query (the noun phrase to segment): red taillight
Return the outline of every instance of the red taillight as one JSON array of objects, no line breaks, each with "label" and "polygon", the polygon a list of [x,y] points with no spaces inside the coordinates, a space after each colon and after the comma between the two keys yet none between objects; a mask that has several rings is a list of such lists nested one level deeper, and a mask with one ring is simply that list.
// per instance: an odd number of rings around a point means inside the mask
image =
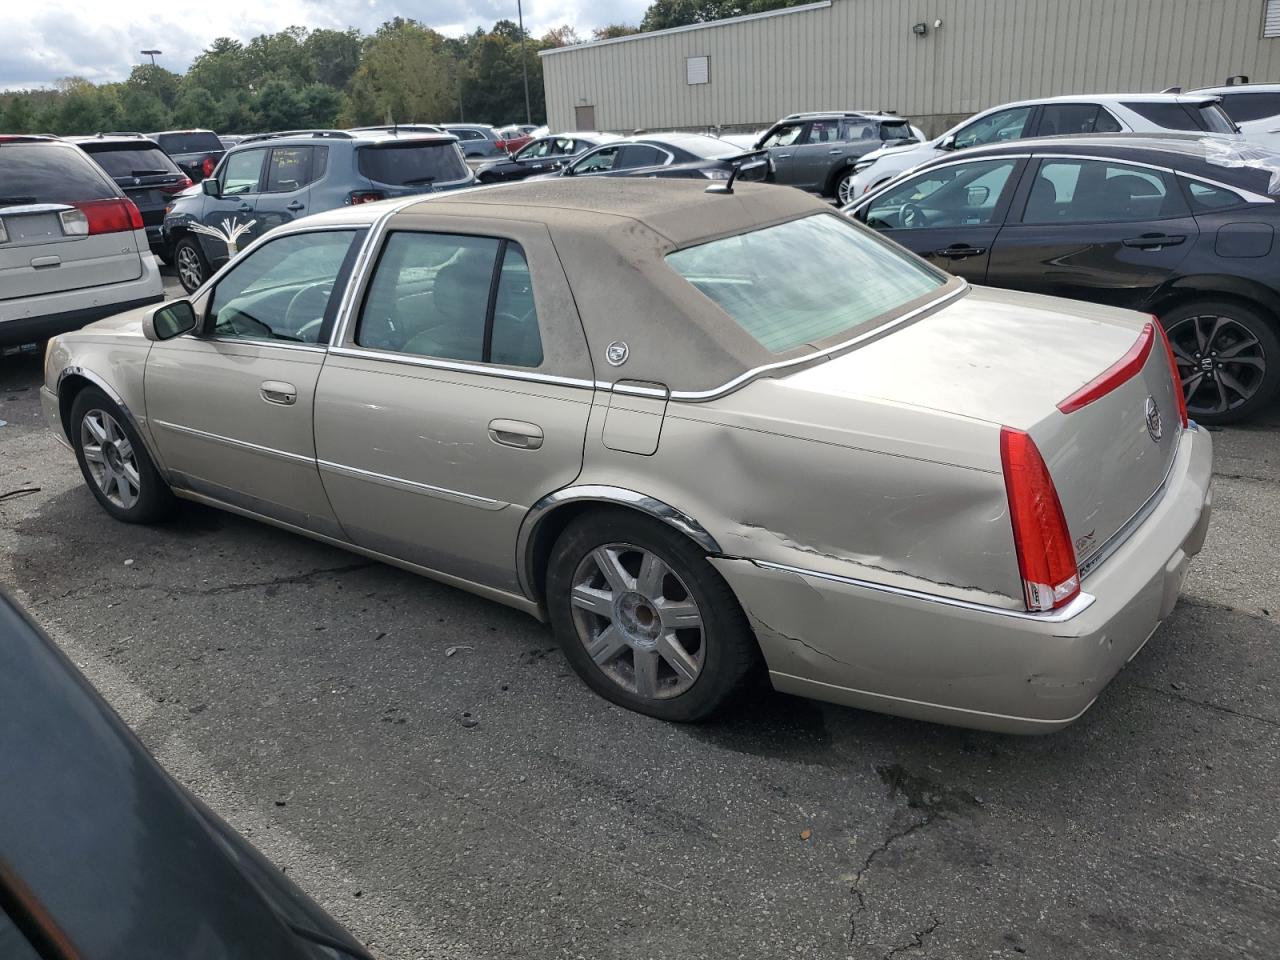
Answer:
[{"label": "red taillight", "polygon": [[1154,323],[1146,323],[1138,339],[1122,358],[1085,386],[1057,404],[1059,410],[1065,414],[1069,414],[1100,398],[1135,376],[1147,362],[1155,339]]},{"label": "red taillight", "polygon": [[211,176],[216,165],[213,157],[207,155],[202,162],[201,167],[202,175],[207,178]]},{"label": "red taillight", "polygon": [[1073,545],[1059,498],[1046,465],[1030,435],[1022,431],[1002,426],[1000,437],[1000,449],[1014,541],[1027,609],[1031,611],[1053,610],[1070,602],[1080,592],[1080,580]]},{"label": "red taillight", "polygon": [[83,219],[62,217],[64,232],[73,235],[94,235],[142,229],[144,225],[141,214],[135,204],[127,199],[108,199],[104,200],[75,202],[71,205],[82,214]]},{"label": "red taillight", "polygon": [[180,192],[192,186],[194,182],[189,178],[184,177],[183,179],[171,184],[162,185],[158,188],[161,192],[172,195]]},{"label": "red taillight", "polygon": [[1175,355],[1170,341],[1165,330],[1157,318],[1153,316],[1152,323],[1163,342],[1168,359],[1174,388],[1176,394],[1179,414],[1182,427],[1186,428],[1189,424],[1189,418],[1185,394]]},{"label": "red taillight", "polygon": [[353,205],[379,201],[385,199],[384,195],[378,191],[354,191],[349,194],[347,203]]},{"label": "red taillight", "polygon": [[498,149],[503,150],[507,149],[507,141],[504,139],[495,140],[495,145]]}]

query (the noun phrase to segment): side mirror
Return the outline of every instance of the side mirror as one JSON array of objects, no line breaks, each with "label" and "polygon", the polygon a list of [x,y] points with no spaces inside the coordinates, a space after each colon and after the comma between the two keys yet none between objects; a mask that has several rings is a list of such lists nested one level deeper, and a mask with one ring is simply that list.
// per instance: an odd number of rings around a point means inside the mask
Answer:
[{"label": "side mirror", "polygon": [[569,164],[566,164],[560,168],[560,174],[563,176],[571,176],[575,175],[575,170],[573,166]]},{"label": "side mirror", "polygon": [[201,188],[204,194],[214,198],[220,198],[222,195],[222,187],[218,180],[214,178],[205,178],[201,183]]},{"label": "side mirror", "polygon": [[153,341],[164,341],[195,330],[197,323],[197,319],[192,303],[184,298],[164,305],[151,312],[143,321],[143,332],[147,339]]},{"label": "side mirror", "polygon": [[951,150],[955,149],[956,143],[956,139],[955,135],[948,135],[939,143],[939,148],[943,150]]}]

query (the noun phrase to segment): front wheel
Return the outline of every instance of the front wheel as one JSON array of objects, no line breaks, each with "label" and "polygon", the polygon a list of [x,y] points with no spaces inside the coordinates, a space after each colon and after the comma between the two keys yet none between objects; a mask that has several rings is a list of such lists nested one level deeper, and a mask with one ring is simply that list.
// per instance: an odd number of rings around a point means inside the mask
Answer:
[{"label": "front wheel", "polygon": [[1280,341],[1271,325],[1257,309],[1232,301],[1205,301],[1183,305],[1170,311],[1161,318],[1174,352],[1190,418],[1211,425],[1235,423],[1250,418],[1270,403],[1280,388]]},{"label": "front wheel", "polygon": [[87,387],[77,395],[72,407],[70,431],[77,459],[86,483],[102,507],[117,520],[133,523],[147,523],[165,519],[174,509],[174,497],[149,456],[141,439],[119,407],[97,388]]},{"label": "front wheel", "polygon": [[575,671],[593,690],[612,702],[647,715],[678,722],[698,721],[713,714],[742,692],[759,660],[759,651],[749,625],[731,589],[693,543],[661,523],[628,511],[596,510],[573,520],[561,535],[552,551],[547,578],[547,602],[556,636]]},{"label": "front wheel", "polygon": [[192,293],[203,284],[210,274],[209,265],[197,238],[190,234],[181,238],[174,247],[174,260],[180,282],[187,293]]},{"label": "front wheel", "polygon": [[834,193],[840,205],[844,206],[853,202],[857,197],[854,181],[856,174],[852,168],[839,175],[836,183]]}]

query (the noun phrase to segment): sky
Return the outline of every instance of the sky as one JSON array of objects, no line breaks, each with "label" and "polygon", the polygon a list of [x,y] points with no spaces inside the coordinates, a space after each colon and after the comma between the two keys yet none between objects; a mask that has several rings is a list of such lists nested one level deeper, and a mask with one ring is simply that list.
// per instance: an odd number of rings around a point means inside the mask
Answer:
[{"label": "sky", "polygon": [[[312,0],[218,0],[189,3],[166,0],[10,0],[0,5],[0,89],[50,86],[60,76],[82,76],[97,83],[125,79],[134,65],[147,59],[137,52],[148,47],[164,50],[157,63],[177,72],[184,72],[194,57],[216,37],[229,36],[245,41],[259,34],[276,32],[292,25],[343,29],[351,25],[368,33],[395,16],[415,19],[448,35],[457,35],[505,18],[516,20],[516,0],[353,0],[338,4]],[[592,27],[617,22],[638,23],[649,0],[523,0],[525,27],[536,36],[567,22],[586,40]]]}]

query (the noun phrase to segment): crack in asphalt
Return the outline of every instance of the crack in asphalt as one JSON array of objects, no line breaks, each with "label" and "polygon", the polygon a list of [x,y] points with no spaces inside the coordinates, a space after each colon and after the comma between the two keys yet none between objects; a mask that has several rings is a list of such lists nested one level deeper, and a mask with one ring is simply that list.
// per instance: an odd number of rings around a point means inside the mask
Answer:
[{"label": "crack in asphalt", "polygon": [[1270,718],[1236,709],[1210,701],[1200,700],[1177,692],[1140,682],[1134,682],[1134,687],[1192,705],[1220,712],[1243,719],[1252,720],[1276,727],[1280,727],[1280,720]]},{"label": "crack in asphalt", "polygon": [[377,565],[376,561],[365,561],[329,568],[321,568],[292,576],[276,577],[269,580],[227,584],[201,589],[167,590],[169,594],[184,595],[210,596],[243,591],[266,587],[304,583],[321,576],[343,574],[369,568]]},{"label": "crack in asphalt", "polygon": [[930,913],[931,921],[929,925],[914,932],[912,942],[898,945],[890,949],[884,956],[883,960],[889,960],[893,957],[908,950],[922,949],[924,942],[924,938],[931,935],[942,923],[936,915]]},{"label": "crack in asphalt", "polygon": [[850,919],[849,942],[851,946],[855,943],[858,919],[867,909],[865,895],[861,887],[864,877],[870,870],[877,857],[886,852],[897,842],[928,826],[938,818],[938,813],[930,811],[920,820],[916,821],[904,829],[894,830],[876,847],[871,850],[854,876],[851,893],[855,901],[853,913]]}]

